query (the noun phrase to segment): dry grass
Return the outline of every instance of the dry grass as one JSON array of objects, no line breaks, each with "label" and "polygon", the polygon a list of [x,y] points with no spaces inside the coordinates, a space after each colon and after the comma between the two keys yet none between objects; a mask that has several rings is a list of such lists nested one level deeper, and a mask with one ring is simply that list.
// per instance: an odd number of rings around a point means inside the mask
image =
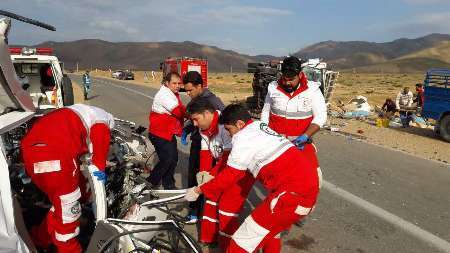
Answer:
[{"label": "dry grass", "polygon": [[83,91],[81,87],[81,86],[78,85],[78,83],[72,80],[72,84],[74,95],[74,102],[77,103],[84,103],[85,100],[84,99]]},{"label": "dry grass", "polygon": [[[341,100],[345,103],[358,94],[368,97],[370,105],[380,105],[384,102],[386,98],[395,98],[397,94],[404,86],[408,86],[413,91],[417,82],[422,82],[424,78],[424,74],[377,74],[355,73],[340,73],[339,77],[333,98],[334,101]],[[209,73],[208,80],[209,87],[212,91],[223,99],[226,104],[234,101],[242,100],[252,95],[252,84],[253,75],[249,73]],[[147,71],[147,79],[144,78],[144,71],[135,71],[135,80],[125,81],[128,82],[158,88],[162,79],[162,72],[154,72],[156,78],[152,80],[151,71]],[[111,78],[111,73],[108,71],[92,71],[91,75]]]},{"label": "dry grass", "polygon": [[340,73],[335,91],[333,95],[333,101],[341,100],[345,103],[355,96],[360,95],[366,96],[371,105],[382,105],[387,97],[394,99],[400,90],[402,90],[405,86],[410,87],[411,92],[414,92],[416,83],[424,82],[424,74],[375,74],[353,73]]}]

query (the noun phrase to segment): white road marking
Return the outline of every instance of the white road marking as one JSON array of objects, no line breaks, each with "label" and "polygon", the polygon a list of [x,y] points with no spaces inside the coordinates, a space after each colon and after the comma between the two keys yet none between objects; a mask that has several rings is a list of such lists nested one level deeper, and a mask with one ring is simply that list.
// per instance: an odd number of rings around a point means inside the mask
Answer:
[{"label": "white road marking", "polygon": [[106,80],[98,79],[96,80],[102,80],[105,84],[114,86],[115,87],[119,88],[124,89],[133,93],[144,96],[145,97],[152,99],[153,99],[155,98],[144,93],[137,91],[133,89],[129,88],[114,84],[115,83],[104,81]]},{"label": "white road marking", "polygon": [[[323,188],[332,193],[357,206],[363,209],[373,215],[395,226],[409,234],[415,237],[419,240],[431,245],[443,252],[450,253],[450,243],[447,241],[395,215],[343,189],[327,181],[323,180]],[[265,199],[265,195],[258,187],[254,187],[255,192],[259,199]]]},{"label": "white road marking", "polygon": [[336,195],[361,208],[365,210],[371,214],[380,218],[386,221],[399,228],[420,240],[433,246],[443,252],[450,253],[450,243],[447,241],[405,220],[400,217],[393,214],[363,199],[356,196],[351,193],[346,191],[331,183],[323,180],[323,188]]}]

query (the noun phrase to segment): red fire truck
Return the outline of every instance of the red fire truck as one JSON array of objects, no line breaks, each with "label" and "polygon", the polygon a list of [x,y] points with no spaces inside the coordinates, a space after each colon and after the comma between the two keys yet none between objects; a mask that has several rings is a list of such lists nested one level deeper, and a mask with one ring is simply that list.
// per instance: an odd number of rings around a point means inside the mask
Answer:
[{"label": "red fire truck", "polygon": [[182,79],[188,71],[196,71],[200,73],[202,77],[203,81],[203,86],[206,87],[208,86],[207,79],[208,71],[208,67],[207,60],[202,58],[178,57],[176,58],[172,57],[168,57],[165,61],[161,63],[161,68],[164,77],[168,72],[176,72],[180,74]]}]

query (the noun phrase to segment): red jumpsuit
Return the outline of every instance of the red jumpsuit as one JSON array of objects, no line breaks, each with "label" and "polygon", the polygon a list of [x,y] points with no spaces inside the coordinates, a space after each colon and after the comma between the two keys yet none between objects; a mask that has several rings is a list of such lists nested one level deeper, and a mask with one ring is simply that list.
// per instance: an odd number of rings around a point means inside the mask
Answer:
[{"label": "red jumpsuit", "polygon": [[245,127],[233,136],[233,147],[228,159],[226,168],[214,179],[200,187],[205,196],[212,200],[217,200],[222,192],[246,176],[247,170],[268,189],[269,194],[263,202],[257,207],[232,236],[232,240],[226,252],[254,252],[258,249],[264,248],[266,252],[280,252],[280,247],[270,247],[280,232],[289,229],[291,225],[310,213],[316,202],[319,191],[319,174],[317,169],[310,160],[287,139],[268,128],[266,124],[258,121],[254,122],[250,121]]},{"label": "red jumpsuit", "polygon": [[46,248],[52,243],[56,246],[59,252],[81,252],[81,247],[76,237],[79,233],[79,218],[81,214],[80,198],[84,189],[79,180],[81,175],[79,165],[79,157],[90,152],[92,164],[96,166],[101,170],[105,169],[110,140],[110,129],[115,125],[112,115],[97,107],[78,104],[56,110],[37,120],[21,142],[21,151],[27,174],[31,177],[33,183],[47,195],[53,206],[40,226],[32,228],[31,235],[36,246]]},{"label": "red jumpsuit", "polygon": [[[254,178],[248,172],[245,177],[237,183],[229,186],[221,195],[217,200],[206,199],[203,209],[203,213],[200,230],[200,241],[208,243],[218,241],[221,248],[225,250],[228,246],[232,234],[236,231],[239,226],[238,215],[244,204],[248,194],[254,182]],[[232,146],[229,134],[222,125],[219,125],[218,121],[220,112],[216,110],[210,129],[200,132],[202,138],[201,142],[200,161],[200,171],[207,171],[213,176],[217,176],[226,165],[229,153]],[[217,161],[213,168],[213,160]]]},{"label": "red jumpsuit", "polygon": [[181,136],[184,118],[186,109],[183,104],[178,93],[174,93],[167,87],[163,85],[160,89],[155,96],[149,116],[149,125],[148,132],[168,141],[172,141],[173,135]]},{"label": "red jumpsuit", "polygon": [[[305,132],[311,124],[315,124],[321,127],[326,123],[327,117],[327,110],[324,98],[319,88],[320,83],[307,80],[303,72],[301,72],[300,80],[300,84],[297,90],[290,94],[283,90],[279,84],[282,80],[269,84],[264,106],[261,115],[261,120],[269,125],[270,128],[283,135],[287,138],[292,141]],[[313,162],[319,166],[316,154],[316,150],[313,144],[305,144],[304,151]]]}]

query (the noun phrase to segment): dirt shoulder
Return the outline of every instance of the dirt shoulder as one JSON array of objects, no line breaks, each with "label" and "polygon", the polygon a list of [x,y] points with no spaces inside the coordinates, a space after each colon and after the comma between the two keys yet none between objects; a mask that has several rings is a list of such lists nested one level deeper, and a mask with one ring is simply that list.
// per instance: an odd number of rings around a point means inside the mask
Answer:
[{"label": "dirt shoulder", "polygon": [[329,122],[333,128],[339,128],[337,129],[333,129],[345,135],[350,139],[360,139],[366,142],[402,151],[422,158],[440,161],[446,163],[450,163],[450,144],[440,139],[434,132],[432,128],[420,128],[415,126],[408,128],[384,128],[376,127],[373,123],[366,121],[362,121],[354,119],[349,120],[337,118],[330,118]]},{"label": "dirt shoulder", "polygon": [[85,100],[84,99],[83,91],[80,85],[76,82],[72,80],[72,85],[74,93],[74,99],[75,103],[84,103]]}]

